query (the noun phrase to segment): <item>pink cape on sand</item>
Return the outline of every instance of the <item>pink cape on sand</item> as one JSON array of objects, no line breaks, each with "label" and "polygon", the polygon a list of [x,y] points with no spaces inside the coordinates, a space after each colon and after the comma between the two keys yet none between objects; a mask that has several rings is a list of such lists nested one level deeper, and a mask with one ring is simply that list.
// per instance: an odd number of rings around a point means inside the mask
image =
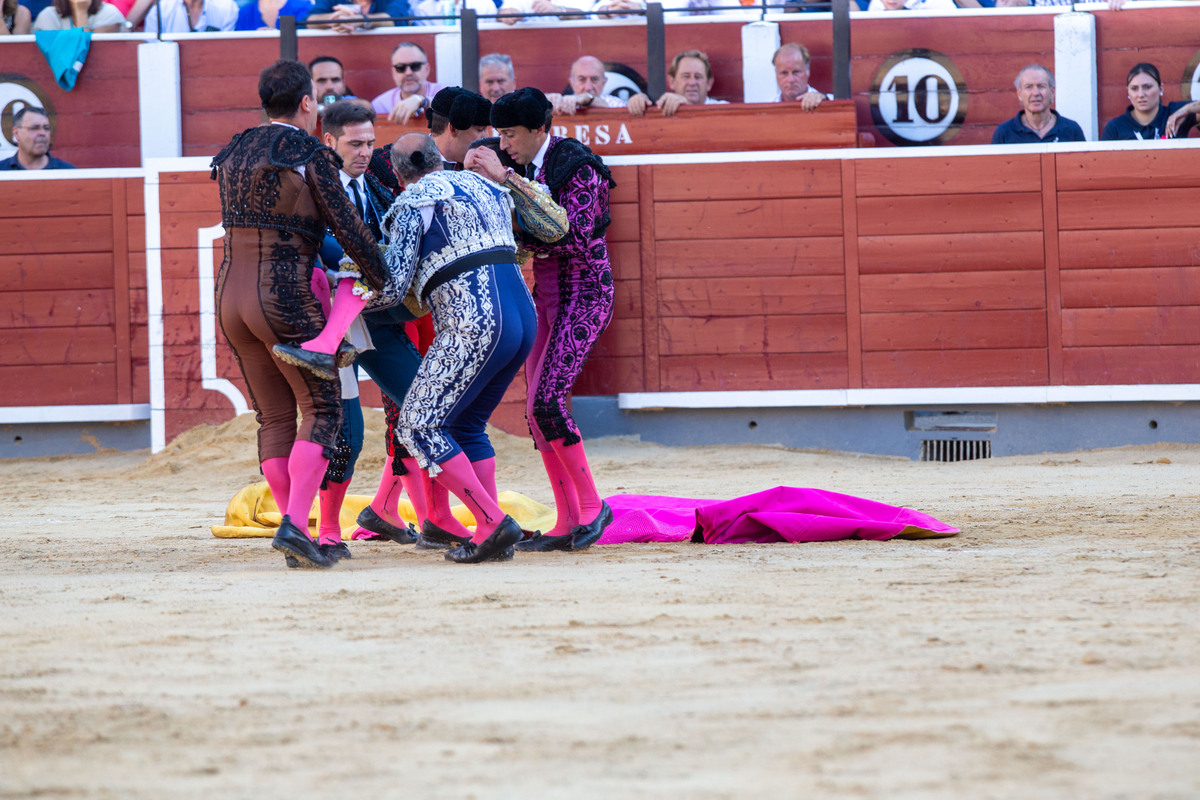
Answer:
[{"label": "pink cape on sand", "polygon": [[778,487],[754,494],[727,500],[707,500],[645,495],[618,495],[606,498],[614,514],[614,519],[597,544],[616,544],[628,542],[676,542],[688,540],[710,544],[831,541],[850,538],[884,540],[896,537],[925,538],[956,535],[959,530],[921,512],[848,495],[808,488]]}]

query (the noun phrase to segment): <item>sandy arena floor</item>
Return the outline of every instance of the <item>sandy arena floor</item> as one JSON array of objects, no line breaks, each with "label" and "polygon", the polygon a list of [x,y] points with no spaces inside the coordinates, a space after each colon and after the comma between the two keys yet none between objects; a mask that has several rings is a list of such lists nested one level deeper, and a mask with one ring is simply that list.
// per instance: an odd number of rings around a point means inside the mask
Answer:
[{"label": "sandy arena floor", "polygon": [[[601,491],[729,498],[778,485],[823,487],[922,510],[964,530],[952,539],[757,546],[621,545],[574,554],[519,554],[512,563],[462,567],[408,546],[353,542],[354,559],[328,571],[288,571],[267,540],[220,540],[209,535],[235,490],[257,479],[251,418],[191,431],[160,454],[104,452],[84,457],[0,461],[0,479],[9,490],[0,564],[0,798],[911,798],[1198,798],[1200,785],[1200,446],[1163,446],[1010,458],[953,465],[763,448],[668,448],[623,440],[588,442]],[[498,435],[499,485],[550,503],[550,490],[528,440]],[[383,454],[369,446],[351,491],[372,494]],[[367,441],[381,442],[382,417],[371,415]]]}]

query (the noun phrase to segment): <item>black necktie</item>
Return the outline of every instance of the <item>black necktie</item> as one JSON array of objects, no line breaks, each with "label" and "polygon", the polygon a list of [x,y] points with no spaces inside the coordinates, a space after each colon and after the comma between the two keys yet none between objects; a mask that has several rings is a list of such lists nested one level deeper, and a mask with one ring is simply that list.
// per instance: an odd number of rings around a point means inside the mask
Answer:
[{"label": "black necktie", "polygon": [[530,180],[534,180],[536,176],[537,169],[535,164],[531,162],[527,167],[525,177]]},{"label": "black necktie", "polygon": [[356,180],[352,179],[349,184],[353,197],[354,203],[360,217],[366,222],[364,206],[362,197],[359,190]]}]

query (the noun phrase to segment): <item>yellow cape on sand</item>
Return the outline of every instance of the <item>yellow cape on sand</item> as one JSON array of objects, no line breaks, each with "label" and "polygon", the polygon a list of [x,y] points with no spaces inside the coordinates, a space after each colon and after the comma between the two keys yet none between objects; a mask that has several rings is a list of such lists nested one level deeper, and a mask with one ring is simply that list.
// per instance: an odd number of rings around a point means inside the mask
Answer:
[{"label": "yellow cape on sand", "polygon": [[[224,524],[211,526],[212,535],[219,538],[271,538],[281,522],[282,515],[266,483],[262,482],[243,487],[230,501],[226,509]],[[530,530],[549,530],[556,521],[555,511],[517,492],[504,491],[498,497],[500,507],[516,520],[521,527]],[[339,519],[343,539],[348,541],[357,527],[356,519],[361,510],[369,504],[372,498],[364,495],[348,495],[344,498]],[[475,520],[470,511],[463,505],[456,505],[451,507],[454,516],[466,526],[473,527]],[[399,502],[399,512],[404,521],[416,523],[417,517],[410,502],[406,499]],[[308,520],[309,531],[315,535],[319,512],[319,503],[315,499]]]}]

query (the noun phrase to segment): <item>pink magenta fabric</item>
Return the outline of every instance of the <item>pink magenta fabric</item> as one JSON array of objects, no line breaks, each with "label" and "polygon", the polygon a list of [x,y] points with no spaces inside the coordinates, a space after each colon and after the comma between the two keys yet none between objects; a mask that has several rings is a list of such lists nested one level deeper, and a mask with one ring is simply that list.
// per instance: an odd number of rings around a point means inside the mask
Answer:
[{"label": "pink magenta fabric", "polygon": [[639,495],[618,495],[607,498],[615,519],[598,543],[701,541],[708,544],[829,541],[852,538],[878,540],[889,539],[912,527],[937,533],[952,534],[960,531],[922,512],[843,494],[811,488],[776,487],[762,492],[728,500],[711,500]]}]

